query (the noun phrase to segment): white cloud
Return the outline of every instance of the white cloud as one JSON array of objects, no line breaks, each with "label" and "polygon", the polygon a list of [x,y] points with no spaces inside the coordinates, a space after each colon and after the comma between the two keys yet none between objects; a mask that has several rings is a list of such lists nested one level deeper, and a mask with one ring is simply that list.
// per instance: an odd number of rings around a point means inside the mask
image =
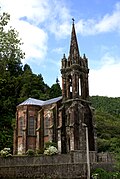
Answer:
[{"label": "white cloud", "polygon": [[58,23],[60,22],[55,21],[51,24],[50,25],[49,27],[51,32],[54,33],[57,38],[66,38],[66,36],[70,34],[70,31],[71,27],[69,23],[67,21],[60,24]]},{"label": "white cloud", "polygon": [[117,3],[116,6],[115,11],[114,9],[113,14],[109,15],[111,14],[106,14],[100,22],[95,26],[97,32],[98,30],[99,34],[101,32],[105,32],[116,31],[114,30],[120,31],[120,3]]},{"label": "white cloud", "polygon": [[45,55],[47,54],[47,49],[48,33],[50,32],[59,37],[63,37],[63,39],[66,34],[68,35],[69,29],[69,25],[67,21],[70,17],[70,16],[69,12],[64,3],[62,0],[59,1],[55,0],[44,0],[46,1],[40,0],[19,0],[21,1],[15,0],[1,0],[0,2],[1,10],[9,13],[11,17],[10,23],[9,24],[19,32],[20,36],[21,39],[24,44],[22,48],[26,55],[25,58],[25,62],[32,60],[36,63],[40,62],[45,59]]},{"label": "white cloud", "polygon": [[[112,57],[109,56],[105,54],[105,55],[102,59],[102,64],[103,64],[100,69],[96,70],[92,69],[90,70],[89,79],[90,95],[108,96],[109,97],[120,97],[120,85],[119,81],[120,71],[120,62],[117,63],[115,61],[117,60]],[[104,65],[103,63],[104,60]],[[106,56],[106,60],[105,58]],[[118,60],[120,61],[120,59]]]},{"label": "white cloud", "polygon": [[69,35],[71,26],[70,28],[71,17],[69,9],[68,9],[66,4],[61,0],[60,1],[56,0],[52,0],[51,7],[51,11],[50,18],[51,16],[49,23],[47,25],[50,31],[51,32],[58,38],[64,38],[68,35]]},{"label": "white cloud", "polygon": [[111,13],[113,14],[106,14],[99,20],[91,19],[83,20],[85,19],[80,19],[76,25],[77,29],[77,31],[81,33],[83,35],[92,35],[105,32],[109,32],[116,31],[120,33],[120,2],[118,2],[115,6],[115,8],[113,12]]},{"label": "white cloud", "polygon": [[1,0],[0,4],[1,8],[1,10],[9,13],[11,18],[10,23],[9,21],[9,26],[11,26],[16,29],[19,33],[19,37],[22,39],[23,45],[21,47],[25,53],[25,59],[21,62],[26,63],[28,63],[28,60],[30,63],[31,59],[34,63],[40,64],[40,63],[44,58],[47,52],[47,44],[48,36],[46,32],[43,28],[38,27],[38,24],[43,22],[49,15],[48,1],[36,0],[23,0],[19,1],[15,0],[8,1],[10,0]]},{"label": "white cloud", "polygon": [[64,47],[57,47],[59,48],[55,48],[51,51],[54,52],[58,54],[62,54],[64,49],[62,48]]},{"label": "white cloud", "polygon": [[94,35],[96,32],[95,25],[96,21],[92,19],[84,20],[85,19],[80,19],[76,25],[77,32],[82,34],[83,35]]},{"label": "white cloud", "polygon": [[21,38],[21,42],[23,42],[23,45],[21,45],[21,49],[25,52],[25,59],[22,60],[23,64],[31,61],[35,60],[34,63],[38,64],[42,63],[41,62],[44,58],[47,52],[47,42],[48,38],[47,33],[43,30],[25,21],[16,19],[16,20],[13,21],[12,18],[8,25],[14,27],[19,33],[19,38]]},{"label": "white cloud", "polygon": [[15,0],[10,0],[12,1],[6,0],[1,0],[0,5],[2,9],[3,12],[4,10],[8,12],[9,13],[10,13],[12,19],[18,19],[24,17],[26,17],[28,21],[30,21],[35,24],[39,24],[39,23],[44,21],[49,15],[49,7],[48,0],[45,1],[41,0],[19,0],[21,1]]},{"label": "white cloud", "polygon": [[44,59],[45,56],[47,52],[47,40],[48,38],[46,33],[41,29],[28,23],[24,21],[19,21],[17,25],[16,24],[16,29],[18,30],[21,37],[22,37],[22,41],[24,42],[23,47],[23,51],[25,51],[26,55],[26,60],[25,58],[26,62],[28,59],[36,58],[35,63],[39,64],[42,59]]}]

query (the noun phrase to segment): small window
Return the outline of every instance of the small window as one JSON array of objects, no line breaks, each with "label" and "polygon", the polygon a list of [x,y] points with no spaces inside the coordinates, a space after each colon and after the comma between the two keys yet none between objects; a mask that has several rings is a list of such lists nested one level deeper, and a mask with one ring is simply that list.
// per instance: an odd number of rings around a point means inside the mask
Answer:
[{"label": "small window", "polygon": [[31,136],[35,135],[35,120],[33,116],[30,116],[28,122],[28,135],[33,135]]},{"label": "small window", "polygon": [[21,136],[23,135],[23,117],[20,117],[18,123],[18,135]]}]

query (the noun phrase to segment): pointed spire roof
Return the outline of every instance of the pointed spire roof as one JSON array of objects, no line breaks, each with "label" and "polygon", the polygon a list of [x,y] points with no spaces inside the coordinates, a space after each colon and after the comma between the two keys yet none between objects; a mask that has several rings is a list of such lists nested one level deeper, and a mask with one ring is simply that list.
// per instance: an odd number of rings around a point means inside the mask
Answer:
[{"label": "pointed spire roof", "polygon": [[74,19],[72,19],[73,21],[72,27],[71,38],[70,49],[69,56],[70,58],[73,62],[74,64],[74,61],[78,60],[79,56],[79,50],[77,40],[76,34],[75,30]]}]

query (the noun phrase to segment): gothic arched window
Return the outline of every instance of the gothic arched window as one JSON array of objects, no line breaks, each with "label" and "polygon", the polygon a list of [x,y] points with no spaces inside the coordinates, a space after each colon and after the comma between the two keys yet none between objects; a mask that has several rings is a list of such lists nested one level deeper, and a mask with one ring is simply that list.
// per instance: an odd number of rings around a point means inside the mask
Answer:
[{"label": "gothic arched window", "polygon": [[32,135],[31,136],[35,135],[35,133],[36,125],[35,127],[36,123],[35,120],[33,116],[30,116],[28,122],[28,135]]},{"label": "gothic arched window", "polygon": [[49,124],[50,120],[49,122],[49,116],[46,116],[44,122],[44,136],[48,135],[49,128]]},{"label": "gothic arched window", "polygon": [[20,117],[18,120],[18,136],[22,136],[23,134],[23,117]]}]

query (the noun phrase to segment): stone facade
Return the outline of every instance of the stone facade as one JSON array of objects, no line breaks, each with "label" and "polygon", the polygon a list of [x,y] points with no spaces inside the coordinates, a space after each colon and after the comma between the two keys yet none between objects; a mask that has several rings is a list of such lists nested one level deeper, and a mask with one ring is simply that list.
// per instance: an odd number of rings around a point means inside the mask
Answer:
[{"label": "stone facade", "polygon": [[[56,142],[58,146],[59,153],[68,153],[71,151],[79,150],[84,151],[86,150],[86,141],[87,137],[89,142],[89,151],[95,151],[96,147],[93,114],[93,110],[90,105],[89,98],[89,94],[88,75],[89,71],[88,66],[88,60],[84,54],[82,58],[80,55],[76,35],[74,22],[73,21],[71,37],[70,48],[68,59],[64,55],[61,61],[62,65],[61,67],[62,83],[62,97],[60,97],[46,101],[44,101],[33,99],[29,99],[17,106],[16,119],[16,127],[14,133],[14,154],[20,153],[24,153],[30,148],[34,150],[39,149],[43,149],[46,141],[51,141]],[[86,134],[86,126],[88,130],[88,136]]]}]

